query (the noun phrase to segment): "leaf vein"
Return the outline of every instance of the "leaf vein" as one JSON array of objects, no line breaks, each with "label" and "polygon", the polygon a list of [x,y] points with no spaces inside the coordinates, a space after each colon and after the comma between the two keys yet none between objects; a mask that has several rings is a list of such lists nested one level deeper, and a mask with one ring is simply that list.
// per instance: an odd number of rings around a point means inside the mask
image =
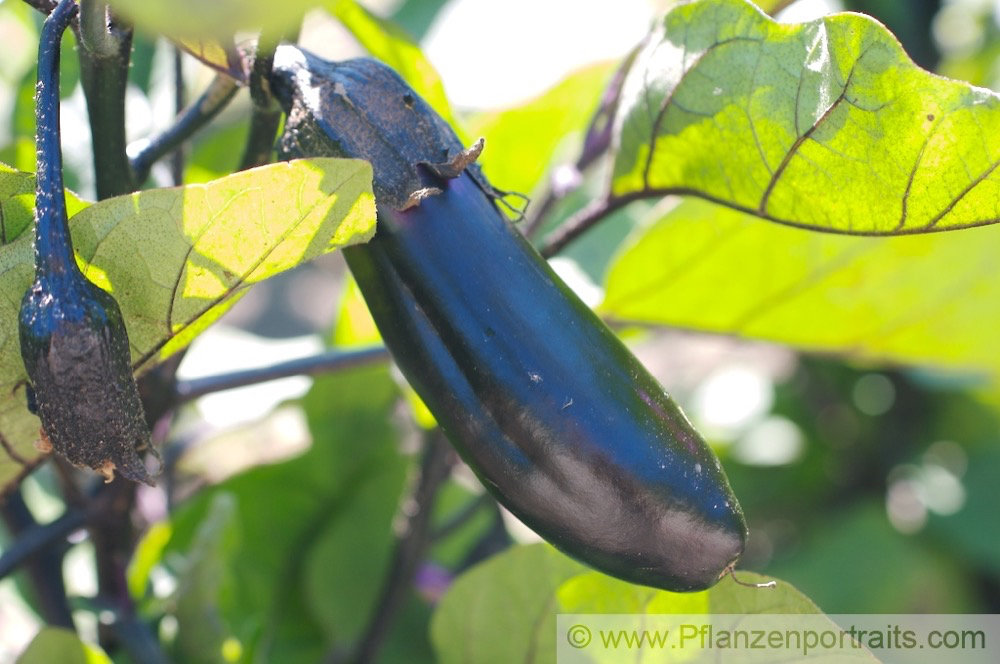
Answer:
[{"label": "leaf vein", "polygon": [[185,330],[216,306],[217,306],[243,288],[247,279],[256,271],[309,216],[313,209],[337,194],[352,178],[348,177],[340,181],[333,190],[303,212],[301,216],[293,223],[288,225],[284,231],[276,238],[273,244],[266,249],[248,269],[241,274],[215,298],[211,298],[208,303],[185,321],[181,323],[179,328],[155,344],[141,356],[134,366],[140,367],[147,362],[173,338]]},{"label": "leaf vein", "polygon": [[839,106],[845,99],[855,70],[853,66],[839,95],[816,121],[803,133],[797,138],[773,174],[761,198],[758,208],[761,214],[766,214],[769,197],[792,159],[805,141],[809,139],[822,124]]}]

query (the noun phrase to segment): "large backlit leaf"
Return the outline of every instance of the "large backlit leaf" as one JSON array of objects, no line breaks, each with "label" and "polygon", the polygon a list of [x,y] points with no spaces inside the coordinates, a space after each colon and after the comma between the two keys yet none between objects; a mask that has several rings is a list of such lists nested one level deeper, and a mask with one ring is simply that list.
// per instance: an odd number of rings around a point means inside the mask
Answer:
[{"label": "large backlit leaf", "polygon": [[285,0],[278,2],[266,0],[142,0],[108,0],[113,9],[142,29],[155,34],[166,34],[178,37],[204,37],[227,36],[241,30],[253,29],[282,30],[295,29],[305,12],[319,4],[319,0]]},{"label": "large backlit leaf", "polygon": [[[140,373],[186,345],[237,300],[251,285],[326,252],[366,240],[373,234],[375,217],[370,164],[355,160],[316,159],[275,164],[225,177],[208,184],[141,192],[96,203],[75,215],[70,222],[75,248],[88,278],[112,292],[121,306],[132,346],[133,363]],[[38,436],[39,421],[25,408],[24,379],[16,322],[21,299],[33,277],[32,234],[24,232],[17,240],[0,249],[0,393],[0,442],[7,453],[0,455],[0,487],[7,485],[38,457],[33,445]]]},{"label": "large backlit leaf", "polygon": [[867,16],[840,14],[797,25],[777,24],[745,0],[703,0],[674,8],[657,26],[633,66],[624,87],[612,186],[613,195],[625,197],[671,192],[693,193],[774,221],[842,233],[881,234],[928,232],[989,224],[999,219],[1000,97],[987,90],[934,76],[914,66],[890,32]]},{"label": "large backlit leaf", "polygon": [[808,350],[841,353],[885,362],[942,367],[983,374],[1000,372],[1000,356],[996,352],[992,312],[1000,290],[992,248],[1000,239],[1000,228],[985,227],[954,233],[876,238],[824,234],[772,224],[703,201],[687,200],[658,221],[623,251],[608,273],[603,314],[618,320],[658,324],[778,341]]}]

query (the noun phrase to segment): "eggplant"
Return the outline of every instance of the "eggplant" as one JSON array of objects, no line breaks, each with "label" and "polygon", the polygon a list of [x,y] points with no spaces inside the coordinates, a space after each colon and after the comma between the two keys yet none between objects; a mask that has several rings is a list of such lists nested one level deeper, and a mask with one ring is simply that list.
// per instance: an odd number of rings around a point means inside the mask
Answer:
[{"label": "eggplant", "polygon": [[120,308],[114,297],[86,279],[77,265],[70,236],[63,185],[59,125],[59,48],[62,35],[78,9],[74,0],[62,0],[44,23],[40,39],[36,101],[36,130],[35,279],[23,298],[19,313],[20,350],[29,379],[28,402],[42,422],[40,449],[52,449],[76,465],[92,468],[110,481],[116,469],[127,479],[154,484],[139,454],[147,450],[155,454],[132,370],[129,339]]},{"label": "eggplant", "polygon": [[329,64],[294,47],[281,46],[276,54],[273,86],[289,114],[279,148],[283,157],[337,156],[369,159],[373,165],[378,218],[377,232],[370,242],[343,251],[383,337],[399,368],[430,409],[462,457],[497,500],[541,536],[572,557],[622,580],[674,591],[707,589],[732,570],[744,550],[747,534],[743,513],[716,456],[662,387],[601,320],[560,279],[496,206],[495,193],[473,162],[483,144],[467,151],[440,118],[392,70],[366,59]]}]

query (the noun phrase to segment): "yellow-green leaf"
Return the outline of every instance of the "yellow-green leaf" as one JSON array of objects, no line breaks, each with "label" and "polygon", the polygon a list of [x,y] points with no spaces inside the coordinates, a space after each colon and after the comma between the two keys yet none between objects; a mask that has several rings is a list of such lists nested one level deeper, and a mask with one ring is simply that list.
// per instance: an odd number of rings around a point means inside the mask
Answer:
[{"label": "yellow-green leaf", "polygon": [[485,173],[498,188],[529,194],[537,189],[549,168],[560,161],[571,163],[577,159],[581,143],[589,122],[596,110],[602,93],[614,70],[614,63],[603,63],[589,66],[573,73],[542,95],[516,107],[480,114],[469,120],[470,135],[485,137],[486,147],[480,160]]},{"label": "yellow-green leaf", "polygon": [[237,81],[247,85],[249,81],[248,63],[244,62],[242,55],[236,46],[224,38],[202,37],[198,38],[184,37],[173,37],[174,42],[204,64],[219,72],[224,74]]},{"label": "yellow-green leaf", "polygon": [[993,248],[1000,240],[1000,227],[985,227],[953,233],[891,237],[859,237],[827,234],[772,224],[707,202],[691,199],[671,210],[632,241],[609,269],[602,313],[617,320],[661,324],[781,342],[805,350],[841,353],[883,362],[940,367],[984,374],[1000,372],[1000,355],[996,354],[993,316],[1000,293]]},{"label": "yellow-green leaf", "polygon": [[[544,543],[513,548],[465,572],[451,587],[436,609],[430,630],[438,661],[472,664],[479,662],[556,662],[557,648],[568,635],[557,632],[559,614],[588,614],[599,623],[601,614],[614,614],[641,623],[644,616],[658,614],[714,615],[716,620],[724,614],[801,616],[813,616],[810,625],[836,628],[810,600],[789,584],[779,580],[773,589],[743,587],[728,577],[709,590],[695,593],[676,593],[630,584],[591,570]],[[572,661],[675,661],[641,657],[644,653],[634,651],[625,659],[610,650],[600,653],[596,648],[585,651],[586,657]],[[750,572],[740,572],[741,581],[754,583],[770,580]],[[876,661],[865,653],[854,653],[850,661]],[[676,661],[691,661],[689,656]]]},{"label": "yellow-green leaf", "polygon": [[319,0],[285,0],[278,2],[266,0],[136,0],[108,0],[112,8],[140,28],[153,33],[192,38],[229,36],[240,30],[259,29],[280,31],[295,28],[307,11],[319,4]]},{"label": "yellow-green leaf", "polygon": [[[129,332],[134,366],[140,373],[180,349],[212,323],[253,284],[331,250],[368,240],[374,232],[375,214],[370,165],[360,160],[312,159],[274,164],[224,177],[211,183],[145,191],[95,203],[69,220],[75,249],[87,277],[116,296]],[[0,392],[0,440],[7,453],[0,453],[0,488],[9,484],[39,457],[33,446],[38,437],[38,420],[25,409],[24,378],[16,323],[20,302],[33,277],[32,234],[27,233],[0,250]]]},{"label": "yellow-green leaf", "polygon": [[[35,188],[35,179],[33,174],[22,172],[0,162],[0,245],[7,244],[17,239],[31,224],[33,219]],[[71,192],[66,191],[67,213],[73,215],[89,204],[79,199]]]},{"label": "yellow-green leaf", "polygon": [[935,76],[913,65],[893,36],[882,25],[863,15],[839,14],[798,25],[776,23],[745,0],[703,0],[674,8],[657,26],[626,78],[619,118],[612,192],[621,197],[670,193],[692,193],[768,219],[839,233],[876,234],[918,233],[991,224],[1000,216],[1000,97],[987,90]]},{"label": "yellow-green leaf", "polygon": [[17,660],[17,664],[49,664],[53,662],[59,662],[63,664],[111,664],[111,660],[103,651],[96,647],[81,641],[75,633],[68,629],[55,627],[44,627],[34,638],[27,648]]}]

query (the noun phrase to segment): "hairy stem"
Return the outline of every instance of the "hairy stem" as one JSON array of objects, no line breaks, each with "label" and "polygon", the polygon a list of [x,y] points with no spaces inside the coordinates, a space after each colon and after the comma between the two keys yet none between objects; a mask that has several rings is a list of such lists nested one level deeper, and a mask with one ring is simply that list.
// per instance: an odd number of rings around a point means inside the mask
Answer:
[{"label": "hairy stem", "polygon": [[[87,517],[84,511],[77,509],[71,509],[55,520],[46,524],[40,524],[26,518],[18,521],[20,530],[16,535],[16,540],[0,557],[0,580],[12,573],[23,564],[32,562],[45,554],[46,550],[83,526]],[[18,493],[12,499],[8,498],[1,508],[6,516],[12,505],[17,506],[15,511],[26,515],[27,509]],[[16,518],[12,515],[8,525]]]},{"label": "hairy stem", "polygon": [[118,51],[118,41],[111,31],[109,21],[110,17],[106,0],[80,0],[80,34],[82,45],[96,57],[114,57]]},{"label": "hairy stem", "polygon": [[157,637],[147,625],[130,614],[125,615],[115,614],[115,619],[110,626],[122,648],[133,662],[140,662],[144,664],[171,664],[171,660],[163,650]]},{"label": "hairy stem", "polygon": [[240,161],[239,170],[244,170],[265,165],[270,163],[278,130],[281,120],[281,110],[270,110],[255,108],[251,116],[249,132],[243,154]]},{"label": "hairy stem", "polygon": [[[134,606],[128,590],[126,578],[126,566],[134,548],[135,532],[130,515],[135,498],[136,484],[119,476],[111,483],[103,485],[96,499],[103,507],[91,522],[90,536],[94,546],[97,570],[99,599],[113,607],[115,614],[130,619],[134,616]],[[99,642],[106,651],[113,652],[122,642],[114,627],[102,623],[99,627]]]},{"label": "hairy stem", "polygon": [[55,8],[58,4],[57,0],[22,0],[28,5],[45,15],[49,15]]}]

